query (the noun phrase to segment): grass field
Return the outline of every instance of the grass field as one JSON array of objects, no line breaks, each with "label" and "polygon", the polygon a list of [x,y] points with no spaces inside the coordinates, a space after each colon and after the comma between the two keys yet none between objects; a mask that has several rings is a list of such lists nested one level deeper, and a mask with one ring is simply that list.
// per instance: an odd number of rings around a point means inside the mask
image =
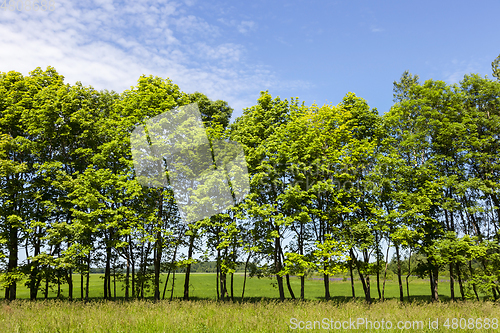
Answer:
[{"label": "grass field", "polygon": [[[53,299],[32,302],[28,300],[0,301],[0,332],[290,332],[303,331],[312,332],[331,331],[342,332],[353,331],[360,332],[383,331],[406,332],[499,332],[500,304],[484,301],[437,302],[433,304],[428,302],[429,287],[427,282],[415,278],[410,284],[410,291],[414,301],[401,303],[396,300],[398,294],[396,281],[388,281],[385,294],[391,299],[384,302],[376,301],[371,305],[364,303],[360,282],[356,281],[358,300],[353,301],[350,296],[350,283],[346,281],[331,281],[332,302],[323,301],[323,285],[321,280],[308,280],[306,284],[306,301],[292,301],[278,302],[278,290],[271,285],[272,280],[252,278],[247,283],[245,302],[240,302],[241,290],[243,279],[241,275],[235,275],[235,288],[236,302],[215,302],[215,274],[192,274],[191,301],[180,301],[184,279],[182,274],[177,275],[175,294],[176,300],[155,302],[150,299],[125,302],[122,298],[116,301],[102,301],[102,279],[95,273],[90,279],[92,300],[87,303],[77,300],[73,302]],[[449,295],[449,283],[440,283],[440,298],[446,300]],[[297,297],[300,292],[300,279],[292,278],[292,284]],[[79,297],[79,276],[75,276],[75,296]],[[19,297],[28,297],[28,290],[19,287]],[[372,296],[378,297],[374,283]],[[123,296],[122,288],[117,288],[118,296]],[[63,295],[67,296],[67,286],[63,286]]]},{"label": "grass field", "polygon": [[489,302],[441,302],[434,304],[420,302],[406,303],[399,303],[395,300],[376,302],[370,306],[362,302],[286,301],[282,303],[275,301],[248,302],[238,303],[207,301],[162,301],[155,303],[148,301],[114,302],[110,301],[70,302],[55,300],[32,302],[23,300],[2,304],[0,310],[0,332],[287,332],[306,331],[310,332],[331,331],[351,331],[364,332],[379,331],[410,332],[498,332],[499,306]]},{"label": "grass field", "polygon": [[[190,297],[197,299],[216,300],[215,273],[192,273],[190,281]],[[245,293],[245,299],[279,299],[278,289],[272,285],[276,280],[268,278],[247,278]],[[416,278],[410,278],[410,295],[412,300],[430,300],[430,291],[429,282]],[[309,300],[323,300],[324,293],[323,280],[317,279],[306,279],[305,290],[305,298]],[[330,293],[333,299],[351,299],[351,286],[349,281],[330,281]],[[90,274],[89,298],[103,298],[103,279],[101,274]],[[399,295],[397,279],[386,281],[385,298],[397,298]],[[176,274],[174,293],[174,299],[183,297],[184,274]],[[236,300],[240,300],[243,286],[243,274],[236,273],[234,279],[234,292]],[[449,282],[439,282],[439,294],[442,299],[448,299],[450,295]],[[300,279],[296,277],[291,277],[291,285],[296,297],[300,297]],[[80,298],[80,276],[75,274],[73,278],[74,284],[74,298]],[[29,298],[29,290],[19,282],[17,297],[23,299]],[[355,288],[356,296],[360,298],[364,297],[361,281],[355,281]],[[375,277],[371,277],[371,294],[374,299],[378,297]],[[118,299],[124,297],[124,291],[121,283],[117,282],[116,294]],[[68,296],[68,287],[66,283],[61,286],[63,298]],[[49,292],[49,298],[56,298],[56,287]],[[166,298],[170,296],[172,275],[167,289]],[[163,274],[162,279],[161,293],[163,292],[164,282],[167,274]],[[291,297],[285,284],[285,295],[287,299]],[[456,296],[459,296],[458,285],[456,285]],[[148,292],[145,297],[152,297],[152,292]],[[43,299],[43,294],[39,292],[38,297]],[[406,299],[406,288],[404,284],[404,293]],[[228,278],[228,290],[229,288],[229,276]],[[113,292],[113,284],[111,287]]]}]

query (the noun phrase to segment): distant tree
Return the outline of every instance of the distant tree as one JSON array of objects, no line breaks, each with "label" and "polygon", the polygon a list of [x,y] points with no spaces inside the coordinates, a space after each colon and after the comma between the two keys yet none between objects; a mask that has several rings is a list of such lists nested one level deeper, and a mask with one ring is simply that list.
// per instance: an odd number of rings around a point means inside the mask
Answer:
[{"label": "distant tree", "polygon": [[500,81],[500,54],[492,63],[492,69],[493,73],[492,75],[497,78],[498,81]]}]

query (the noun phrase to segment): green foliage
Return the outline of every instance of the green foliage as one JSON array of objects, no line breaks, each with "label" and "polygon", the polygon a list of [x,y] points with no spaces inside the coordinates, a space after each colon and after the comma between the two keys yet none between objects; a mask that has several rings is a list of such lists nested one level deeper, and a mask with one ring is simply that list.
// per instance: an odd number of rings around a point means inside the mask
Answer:
[{"label": "green foliage", "polygon": [[[382,116],[364,100],[349,91],[338,105],[306,106],[296,98],[282,99],[262,91],[255,105],[245,109],[243,115],[230,124],[233,109],[223,100],[212,101],[201,92],[186,94],[169,79],[142,75],[135,86],[121,93],[96,90],[78,83],[69,86],[53,67],[36,69],[26,76],[16,72],[0,73],[0,262],[5,298],[14,299],[20,282],[27,284],[32,300],[54,289],[62,297],[61,285],[77,291],[71,280],[72,274],[83,274],[77,289],[89,297],[86,279],[93,268],[103,267],[103,298],[112,299],[111,281],[117,278],[124,283],[125,298],[145,298],[149,289],[155,292],[155,299],[160,299],[160,273],[185,270],[184,298],[189,298],[189,273],[198,262],[214,261],[219,299],[229,296],[231,280],[238,269],[250,276],[269,277],[275,280],[281,301],[295,294],[289,276],[305,277],[312,273],[328,277],[349,269],[360,277],[367,302],[372,300],[370,276],[377,275],[377,287],[383,284],[390,248],[396,250],[395,261],[387,264],[398,276],[399,298],[403,298],[402,274],[430,277],[433,300],[438,299],[439,274],[446,273],[458,284],[461,296],[500,298],[500,158],[500,81],[467,74],[459,84],[449,85],[442,81],[428,80],[420,84],[418,76],[405,71],[399,81],[394,81],[394,105]],[[183,226],[171,187],[149,188],[139,184],[133,167],[130,133],[160,113],[196,102],[206,128],[198,134],[223,142],[233,140],[243,145],[250,181],[250,193],[244,201],[220,214]],[[199,151],[191,150],[189,157],[194,162],[201,158]],[[498,57],[491,65],[498,80]],[[325,299],[330,297],[328,280],[324,282]],[[301,297],[305,297],[305,279],[300,280]],[[207,187],[222,180],[213,178]],[[169,176],[169,165],[161,171]],[[182,170],[193,177],[193,170]],[[27,258],[20,261],[21,250]]]}]

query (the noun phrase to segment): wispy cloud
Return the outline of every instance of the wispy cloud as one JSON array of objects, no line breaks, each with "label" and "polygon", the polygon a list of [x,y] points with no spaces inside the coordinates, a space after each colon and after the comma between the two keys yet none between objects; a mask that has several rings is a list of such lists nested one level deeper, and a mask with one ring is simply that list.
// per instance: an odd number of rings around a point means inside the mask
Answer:
[{"label": "wispy cloud", "polygon": [[257,24],[253,21],[249,20],[245,20],[239,21],[234,19],[230,19],[220,18],[217,21],[225,25],[230,27],[234,27],[239,33],[245,34],[251,31],[255,31],[257,27]]},{"label": "wispy cloud", "polygon": [[478,73],[488,73],[489,65],[492,61],[486,58],[479,59],[473,58],[474,59],[464,60],[453,59],[443,66],[444,68],[442,72],[445,81],[450,84],[459,83],[463,78],[465,74]]},{"label": "wispy cloud", "polygon": [[296,86],[298,82],[289,82],[278,79],[271,69],[253,64],[245,59],[246,49],[244,45],[219,41],[224,29],[228,24],[241,33],[246,33],[257,27],[253,21],[224,21],[221,26],[214,25],[191,13],[191,6],[195,5],[194,1],[181,2],[165,0],[131,1],[94,0],[90,2],[77,3],[66,0],[59,0],[54,11],[22,12],[3,12],[0,28],[0,72],[13,70],[26,74],[37,67],[54,66],[69,84],[80,80],[84,85],[91,85],[98,89],[108,89],[120,92],[135,85],[140,75],[151,74],[171,79],[186,92],[201,91],[213,99],[224,99],[232,105],[236,114],[241,112],[241,108],[255,104],[259,91],[268,87]]},{"label": "wispy cloud", "polygon": [[237,28],[240,33],[246,33],[250,31],[255,30],[256,25],[254,21],[243,21],[238,24]]},{"label": "wispy cloud", "polygon": [[371,32],[376,33],[385,31],[384,30],[384,29],[377,26],[372,25],[370,28]]}]

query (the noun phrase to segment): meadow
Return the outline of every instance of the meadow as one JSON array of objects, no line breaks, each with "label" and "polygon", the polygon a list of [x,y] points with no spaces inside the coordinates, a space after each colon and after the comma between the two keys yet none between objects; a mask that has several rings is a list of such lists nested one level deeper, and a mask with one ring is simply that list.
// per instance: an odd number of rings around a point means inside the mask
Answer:
[{"label": "meadow", "polygon": [[[194,299],[216,300],[216,273],[191,273],[190,284],[190,297]],[[245,300],[275,299],[279,298],[278,290],[275,286],[275,279],[267,278],[246,277]],[[333,277],[334,281],[330,281],[330,292],[333,299],[342,300],[348,300],[352,298],[350,281],[340,276]],[[430,300],[430,289],[428,280],[410,276],[410,300]],[[324,288],[322,279],[318,277],[311,277],[306,280],[305,287],[305,300],[324,300]],[[90,274],[89,298],[98,299],[103,297],[103,274]],[[399,297],[397,279],[386,281],[385,297],[389,299]],[[184,274],[178,273],[175,280],[173,298],[183,298]],[[243,274],[235,273],[234,280],[234,292],[235,300],[241,300],[243,284]],[[439,284],[439,294],[443,301],[450,298],[449,280],[442,280]],[[296,298],[300,297],[300,278],[291,276],[291,285]],[[78,299],[80,295],[80,275],[74,273],[73,277],[74,289],[74,297]],[[29,290],[20,282],[18,286],[17,297],[23,299],[29,299]],[[121,282],[116,281],[116,299],[124,298],[125,293]],[[360,280],[355,280],[355,292],[357,297],[365,298]],[[374,299],[378,297],[376,278],[371,276],[371,294]],[[57,287],[53,285],[48,294],[48,298],[55,298],[57,294]],[[61,288],[63,299],[68,297],[67,284],[62,284]],[[172,276],[171,274],[165,298],[169,298],[172,284]],[[166,275],[162,274],[160,289],[162,294],[165,285]],[[285,298],[291,298],[288,289],[285,284]],[[150,291],[145,293],[145,298],[151,298],[154,294]],[[38,298],[43,298],[43,292],[38,292]],[[227,286],[229,293],[230,281],[228,276]],[[404,294],[406,300],[406,287],[404,283]],[[455,291],[458,297],[458,284]],[[111,286],[113,291],[113,280]]]},{"label": "meadow", "polygon": [[[90,301],[86,303],[78,299],[72,302],[54,299],[55,292],[49,293],[51,299],[32,302],[23,298],[12,302],[3,301],[0,310],[0,332],[295,332],[346,331],[368,332],[372,331],[423,332],[499,332],[498,321],[500,317],[500,305],[487,301],[448,301],[449,291],[446,283],[440,283],[440,302],[430,303],[428,282],[414,278],[410,284],[410,292],[414,295],[409,302],[400,302],[396,299],[398,291],[396,280],[388,281],[385,294],[389,299],[383,302],[376,300],[369,306],[363,301],[360,283],[356,282],[357,301],[350,298],[350,281],[331,281],[331,291],[334,298],[330,301],[323,301],[322,280],[308,279],[306,285],[306,301],[293,300],[277,301],[278,293],[271,280],[252,278],[247,281],[245,300],[241,302],[241,290],[243,278],[240,274],[235,275],[235,302],[215,301],[215,274],[192,274],[191,301],[180,301],[184,275],[178,274],[175,284],[174,299],[156,302],[151,299],[124,301],[122,288],[117,288],[117,301],[102,301],[102,280],[99,274],[93,274],[91,280]],[[300,292],[300,280],[292,277],[292,285],[297,296]],[[28,297],[27,289],[19,288],[19,298]],[[375,283],[372,296],[378,297]],[[79,296],[79,289],[75,288],[75,295]],[[63,288],[63,296],[68,291]],[[75,275],[75,282],[80,279]]]}]

